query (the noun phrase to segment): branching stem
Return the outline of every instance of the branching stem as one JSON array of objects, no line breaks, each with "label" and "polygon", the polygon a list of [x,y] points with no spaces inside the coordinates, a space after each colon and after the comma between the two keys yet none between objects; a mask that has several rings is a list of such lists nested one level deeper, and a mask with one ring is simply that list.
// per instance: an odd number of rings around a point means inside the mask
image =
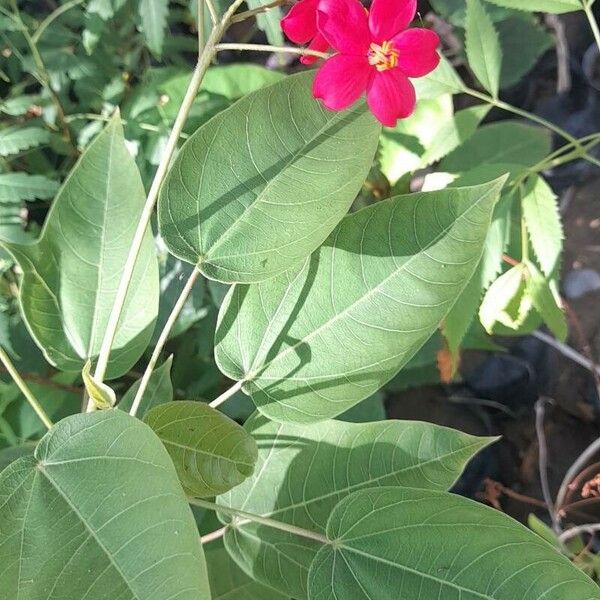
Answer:
[{"label": "branching stem", "polygon": [[228,50],[239,51],[252,51],[276,53],[289,53],[297,55],[302,55],[313,56],[324,59],[329,58],[330,55],[326,53],[310,50],[306,48],[285,46],[277,46],[260,44],[242,43],[223,43],[217,45],[217,51],[224,51]]}]

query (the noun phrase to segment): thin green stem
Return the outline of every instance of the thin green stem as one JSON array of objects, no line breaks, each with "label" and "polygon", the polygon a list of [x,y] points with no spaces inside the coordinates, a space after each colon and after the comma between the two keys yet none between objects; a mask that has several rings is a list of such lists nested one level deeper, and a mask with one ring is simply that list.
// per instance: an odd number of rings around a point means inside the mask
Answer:
[{"label": "thin green stem", "polygon": [[210,407],[215,408],[219,407],[222,404],[229,399],[239,391],[240,391],[242,387],[246,380],[240,380],[235,385],[230,388],[209,404]]},{"label": "thin green stem", "polygon": [[[197,0],[198,22],[198,42],[199,54],[201,54],[204,50],[206,40],[205,39],[205,0]],[[214,26],[214,19],[213,24]]]},{"label": "thin green stem", "polygon": [[298,55],[314,56],[320,58],[328,59],[330,55],[326,53],[310,50],[306,48],[302,48],[283,46],[277,46],[260,44],[242,43],[223,43],[217,45],[217,51],[233,50],[236,51],[252,51],[278,53],[288,53]]},{"label": "thin green stem", "polygon": [[50,24],[56,19],[69,10],[84,2],[84,0],[71,0],[60,6],[46,17],[40,24],[39,26],[32,36],[32,41],[36,44]]},{"label": "thin green stem", "polygon": [[27,400],[34,411],[46,427],[50,430],[53,426],[52,422],[36,398],[18,372],[14,366],[8,355],[2,347],[0,347],[0,360],[20,390]]},{"label": "thin green stem", "polygon": [[597,45],[600,51],[600,30],[597,22],[593,13],[592,5],[594,4],[593,0],[590,1],[582,0],[582,5],[595,39]]},{"label": "thin green stem", "polygon": [[193,287],[201,273],[197,265],[192,272],[170,314],[162,330],[141,380],[140,384],[133,401],[130,411],[130,415],[135,416],[139,408],[141,401],[146,390],[152,374],[157,364],[163,349],[169,337],[171,331],[193,288]]},{"label": "thin green stem", "polygon": [[222,513],[232,517],[234,520],[230,526],[234,527],[241,521],[254,522],[272,528],[289,533],[324,544],[331,544],[331,541],[325,536],[319,533],[265,517],[240,510],[222,506],[208,501],[192,498],[188,498],[188,502],[192,505]]},{"label": "thin green stem", "polygon": [[[97,382],[102,382],[105,376],[112,347],[131,280],[144,237],[154,211],[160,188],[168,170],[180,136],[205,74],[209,67],[217,51],[217,45],[228,27],[232,17],[244,0],[235,0],[227,11],[220,22],[213,28],[203,52],[199,53],[199,58],[178,113],[170,135],[150,188],[147,199],[140,218],[121,277],[102,343],[94,376]],[[88,411],[95,410],[91,401],[88,405]]]},{"label": "thin green stem", "polygon": [[217,24],[219,19],[218,14],[218,13],[213,2],[213,0],[206,0],[206,5],[209,11],[209,12],[213,25]]},{"label": "thin green stem", "polygon": [[275,0],[270,3],[238,14],[233,17],[232,23],[239,22],[243,21],[260,14],[267,12],[272,9],[285,4],[286,0]]}]

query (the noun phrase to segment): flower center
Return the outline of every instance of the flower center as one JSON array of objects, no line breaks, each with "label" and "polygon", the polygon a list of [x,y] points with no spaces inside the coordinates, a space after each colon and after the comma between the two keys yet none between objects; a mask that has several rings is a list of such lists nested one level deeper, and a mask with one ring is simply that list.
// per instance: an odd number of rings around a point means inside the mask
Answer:
[{"label": "flower center", "polygon": [[371,43],[368,54],[369,64],[375,67],[379,71],[385,71],[394,68],[398,66],[398,61],[399,53],[394,47],[392,41],[386,41],[379,45],[375,43]]}]

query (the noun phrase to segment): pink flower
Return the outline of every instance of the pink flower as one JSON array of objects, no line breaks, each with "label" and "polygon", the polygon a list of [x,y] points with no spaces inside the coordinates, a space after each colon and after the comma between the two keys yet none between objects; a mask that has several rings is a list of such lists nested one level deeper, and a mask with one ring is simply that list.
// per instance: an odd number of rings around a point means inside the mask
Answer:
[{"label": "pink flower", "polygon": [[418,28],[406,29],[415,17],[417,0],[374,0],[369,14],[358,0],[318,0],[318,27],[323,36],[338,53],[326,60],[318,72],[314,82],[313,95],[321,100],[328,109],[339,111],[348,108],[366,91],[368,104],[375,117],[385,126],[394,127],[398,119],[409,117],[416,105],[416,93],[410,79],[425,76],[436,68],[440,60],[436,50],[439,44],[439,37],[433,31]]},{"label": "pink flower", "polygon": [[[299,0],[290,10],[286,16],[282,19],[281,24],[282,29],[288,38],[295,43],[302,45],[308,44],[309,49],[322,52],[326,51],[329,47],[328,43],[318,30],[317,23],[317,11],[320,0]],[[319,58],[312,56],[304,56],[300,59],[303,64],[308,65],[312,64]]]}]

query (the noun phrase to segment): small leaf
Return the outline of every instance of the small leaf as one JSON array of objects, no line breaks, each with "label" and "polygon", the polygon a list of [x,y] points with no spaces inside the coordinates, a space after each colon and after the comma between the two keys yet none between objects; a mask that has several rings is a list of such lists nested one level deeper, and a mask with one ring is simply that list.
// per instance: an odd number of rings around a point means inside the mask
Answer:
[{"label": "small leaf", "polygon": [[314,73],[295,75],[248,95],[201,127],[184,145],[177,157],[162,187],[158,210],[160,233],[173,254],[199,267],[207,277],[225,282],[255,282],[270,278],[294,266],[322,243],[346,213],[362,186],[371,166],[381,128],[362,102],[349,111],[338,113],[325,110],[312,98],[311,85]]},{"label": "small leaf", "polygon": [[[25,320],[32,335],[50,363],[62,370],[79,372],[88,360],[94,361],[98,355],[126,259],[145,201],[145,193],[137,167],[125,144],[118,111],[104,129],[87,148],[60,189],[47,217],[40,238],[33,244],[2,242],[24,272],[20,289],[20,303]],[[142,244],[114,342],[107,373],[109,378],[117,377],[128,371],[142,354],[151,338],[158,307],[158,264],[151,232],[147,231]]]},{"label": "small leaf", "polygon": [[116,396],[114,391],[105,383],[96,381],[91,372],[91,362],[89,359],[82,370],[82,377],[87,393],[97,409],[107,409],[113,407],[116,403]]},{"label": "small leaf", "polygon": [[206,566],[195,523],[171,461],[160,441],[146,425],[120,411],[108,410],[69,417],[56,425],[40,442],[33,457],[18,459],[0,474],[0,529],[3,533],[0,548],[0,587],[3,597],[36,600],[50,598],[101,600],[111,599],[132,600],[176,597],[181,600],[210,599]]},{"label": "small leaf", "polygon": [[167,449],[174,463],[182,485],[188,495],[196,497],[208,497],[223,493],[236,486],[252,475],[257,456],[257,448],[255,442],[242,427],[218,411],[201,402],[178,401],[157,406],[145,415],[144,420],[156,433]]},{"label": "small leaf", "polygon": [[415,600],[449,599],[512,600],[599,600],[599,587],[566,558],[532,532],[500,512],[467,499],[447,493],[398,488],[383,488],[356,492],[339,503],[328,520],[327,536],[333,543],[323,546],[311,566],[309,580],[309,595],[311,600],[330,600],[334,598],[352,598],[356,600],[388,600],[390,590],[394,590],[394,597]]},{"label": "small leaf", "polygon": [[0,202],[5,202],[18,203],[21,201],[32,201],[38,199],[48,199],[53,198],[59,187],[59,183],[41,175],[31,175],[21,172],[14,172],[0,174]]},{"label": "small leaf", "polygon": [[498,34],[481,0],[467,0],[466,33],[466,51],[469,65],[482,85],[493,97],[497,97],[499,89],[502,58],[502,52],[499,42]]},{"label": "small leaf", "polygon": [[[254,475],[229,493],[218,498],[219,504],[271,517],[278,521],[324,533],[327,519],[337,502],[356,490],[381,486],[394,485],[446,490],[452,486],[471,457],[490,442],[492,438],[480,438],[435,425],[411,421],[388,421],[356,424],[338,421],[331,421],[310,425],[277,424],[255,414],[244,427],[258,441],[259,454]],[[299,600],[306,598],[306,585],[309,566],[319,548],[317,543],[277,530],[250,523],[239,524],[226,530],[225,545],[236,562],[255,579]]]},{"label": "small leaf", "polygon": [[212,600],[290,600],[278,592],[253,580],[241,570],[229,556],[224,547],[214,549],[210,547],[206,553],[206,557],[210,584],[212,595]]},{"label": "small leaf", "polygon": [[157,58],[161,58],[167,22],[168,8],[168,0],[139,0],[139,10],[142,26],[142,30],[147,46]]},{"label": "small leaf", "polygon": [[[148,411],[158,405],[173,401],[173,386],[171,380],[171,371],[173,356],[170,356],[162,365],[153,371],[145,391],[144,391],[137,414],[138,418],[143,418]],[[118,408],[128,413],[140,385],[139,379],[128,389],[119,403]]]},{"label": "small leaf", "polygon": [[222,371],[231,379],[244,380],[243,390],[250,395],[261,412],[276,421],[313,422],[336,416],[374,393],[397,373],[428,340],[455,303],[474,272],[481,257],[493,209],[504,183],[503,178],[481,186],[402,196],[383,201],[346,217],[321,248],[302,265],[278,277],[254,286],[235,285],[222,306],[216,336],[216,360]]},{"label": "small leaf", "polygon": [[560,258],[562,253],[564,234],[556,195],[541,176],[533,175],[526,183],[522,196],[522,205],[523,215],[532,246],[545,276],[551,276],[560,265]]},{"label": "small leaf", "polygon": [[442,54],[441,59],[437,68],[431,73],[424,77],[412,80],[414,86],[419,99],[430,99],[447,94],[457,94],[462,92],[465,88],[465,86],[454,68]]},{"label": "small leaf", "polygon": [[558,14],[582,10],[582,0],[495,0],[486,0],[497,5],[522,11],[537,12],[542,12]]},{"label": "small leaf", "polygon": [[48,143],[50,139],[50,134],[48,130],[37,127],[30,127],[12,126],[0,130],[0,156],[6,156],[18,153],[24,150]]},{"label": "small leaf", "polygon": [[568,327],[565,314],[558,293],[553,293],[551,287],[542,274],[533,263],[527,261],[526,265],[528,273],[527,292],[536,310],[557,338],[562,341],[566,340],[568,333]]}]

